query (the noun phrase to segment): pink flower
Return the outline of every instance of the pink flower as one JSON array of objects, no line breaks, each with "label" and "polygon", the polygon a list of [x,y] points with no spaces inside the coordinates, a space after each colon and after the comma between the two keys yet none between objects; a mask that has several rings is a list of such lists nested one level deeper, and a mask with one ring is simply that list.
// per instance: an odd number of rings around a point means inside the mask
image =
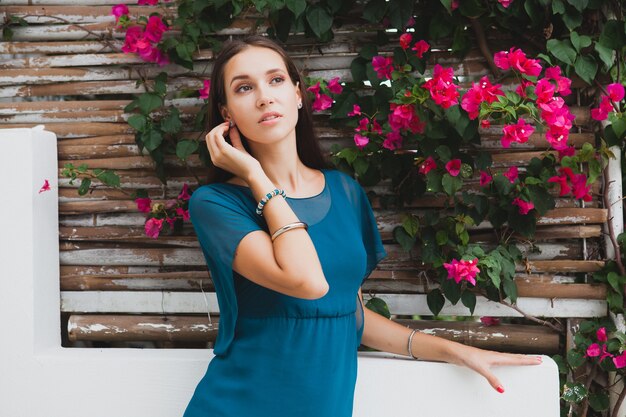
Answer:
[{"label": "pink flower", "polygon": [[40,189],[38,193],[41,193],[45,191],[50,191],[50,187],[49,182],[46,178],[43,185]]},{"label": "pink flower", "polygon": [[537,96],[537,103],[546,103],[553,98],[555,91],[555,87],[548,79],[544,78],[537,82],[535,89],[535,93]]},{"label": "pink flower", "polygon": [[354,141],[357,147],[358,147],[361,149],[366,146],[369,142],[369,138],[365,136],[363,136],[357,133],[357,134],[354,135]]},{"label": "pink flower", "polygon": [[488,129],[491,125],[490,121],[485,119],[486,120],[481,120],[480,123],[481,128],[486,129]]},{"label": "pink flower", "polygon": [[461,160],[459,159],[453,159],[446,163],[445,167],[449,174],[454,177],[458,176],[460,172],[461,164]]},{"label": "pink flower", "polygon": [[333,102],[332,98],[324,94],[320,94],[320,96],[314,101],[312,105],[312,109],[315,111],[321,111],[327,109],[331,107]]},{"label": "pink flower", "polygon": [[391,111],[388,116],[388,121],[392,130],[397,131],[404,129],[411,131],[413,133],[423,133],[425,127],[425,123],[421,122],[413,104],[407,104],[399,105],[395,103],[390,103],[390,109]]},{"label": "pink flower", "polygon": [[613,106],[610,102],[609,96],[602,96],[601,101],[598,108],[591,109],[591,116],[594,120],[601,121],[607,119],[609,113],[614,110]]},{"label": "pink flower", "polygon": [[430,45],[426,42],[423,40],[418,40],[414,45],[412,49],[416,54],[417,58],[422,58],[424,53],[428,51],[430,49]]},{"label": "pink flower", "polygon": [[523,98],[527,98],[527,88],[530,86],[534,85],[532,82],[524,79],[521,79],[521,84],[517,86],[516,90],[515,90],[518,95]]},{"label": "pink flower", "polygon": [[169,199],[165,204],[165,208],[169,210],[176,206],[178,204],[178,200],[176,199]]},{"label": "pink flower", "polygon": [[316,84],[307,88],[307,91],[312,91],[317,98],[320,94],[320,84],[319,80]]},{"label": "pink flower", "polygon": [[552,80],[556,81],[557,85],[556,91],[564,96],[571,94],[570,85],[571,87],[571,79],[561,76],[561,71],[560,67],[556,66],[554,67],[550,67],[546,69],[545,73],[545,77]]},{"label": "pink flower", "polygon": [[393,70],[393,57],[375,56],[372,60],[372,65],[374,69],[377,73],[377,77],[380,79],[386,78],[387,79],[391,79],[391,75]]},{"label": "pink flower", "polygon": [[150,237],[155,239],[158,238],[161,229],[163,224],[163,219],[150,218],[145,224],[145,234]]},{"label": "pink flower", "polygon": [[350,117],[361,115],[361,110],[359,105],[355,104],[353,106],[353,110],[346,115]]},{"label": "pink flower", "polygon": [[600,355],[600,347],[597,343],[593,343],[587,348],[585,357],[586,356],[589,357],[596,357]]},{"label": "pink flower", "polygon": [[183,187],[177,198],[180,200],[181,200],[185,201],[190,199],[190,195],[188,193],[188,184],[184,182]]},{"label": "pink flower", "polygon": [[511,142],[522,143],[527,142],[530,136],[535,130],[533,126],[529,124],[527,124],[524,120],[520,118],[516,124],[512,124],[506,125],[503,129],[504,134],[501,140],[502,146],[509,149]]},{"label": "pink flower", "polygon": [[512,203],[513,205],[517,205],[519,208],[519,213],[523,215],[529,214],[527,213],[534,208],[534,204],[531,202],[527,202],[519,198],[515,198]]},{"label": "pink flower", "polygon": [[176,214],[180,216],[181,216],[184,221],[189,220],[190,217],[189,212],[188,210],[184,210],[183,208],[179,207],[177,208],[176,209]]},{"label": "pink flower", "polygon": [[559,163],[563,157],[566,156],[574,156],[576,152],[576,148],[573,146],[567,146],[562,149],[557,149],[559,156]]},{"label": "pink flower", "polygon": [[402,137],[398,131],[394,131],[387,133],[386,137],[382,144],[383,147],[390,150],[394,150],[402,146]]},{"label": "pink flower", "polygon": [[365,132],[369,131],[369,120],[367,117],[363,117],[363,118],[359,120],[358,125],[359,126],[355,128],[355,131],[359,132],[360,131],[365,131]]},{"label": "pink flower", "polygon": [[570,193],[571,192],[571,188],[568,184],[567,177],[563,176],[554,176],[550,178],[549,177],[548,182],[550,182],[555,183],[559,185],[560,189],[559,196],[564,196]]},{"label": "pink flower", "polygon": [[168,26],[163,22],[159,16],[150,16],[146,25],[145,32],[145,38],[152,42],[157,43],[161,40],[163,33],[168,30]]},{"label": "pink flower", "polygon": [[625,351],[620,354],[612,358],[614,364],[617,369],[620,369],[626,367],[626,351]]},{"label": "pink flower", "polygon": [[137,43],[143,36],[143,27],[135,25],[136,26],[131,26],[127,28],[125,36],[125,42],[121,49],[126,53],[133,53],[137,52]]},{"label": "pink flower", "polygon": [[458,8],[460,4],[460,0],[452,0],[451,5],[451,11],[453,11]]},{"label": "pink flower", "polygon": [[170,228],[170,230],[173,230],[174,228],[175,221],[176,219],[168,216],[168,217],[165,218],[165,220],[168,224]]},{"label": "pink flower", "polygon": [[443,264],[446,269],[448,273],[448,279],[454,279],[457,284],[464,280],[476,285],[476,281],[475,278],[478,273],[480,273],[480,269],[477,266],[478,259],[476,258],[470,261],[464,260],[458,260],[454,259],[449,263],[445,263]]},{"label": "pink flower", "polygon": [[335,77],[329,81],[327,85],[330,92],[334,94],[341,94],[343,87],[339,84],[338,79],[339,81],[339,77]]},{"label": "pink flower", "polygon": [[485,317],[480,317],[480,320],[484,325],[489,326],[499,325],[500,324],[500,320],[498,318],[487,316],[483,316]]},{"label": "pink flower", "polygon": [[116,22],[118,21],[120,17],[124,15],[128,15],[129,11],[129,10],[126,4],[119,4],[113,6],[111,12],[112,15],[116,17]]},{"label": "pink flower", "polygon": [[598,329],[596,333],[597,340],[600,342],[606,342],[607,340],[606,328],[605,327],[601,327],[603,328]]},{"label": "pink flower", "polygon": [[508,51],[503,51],[497,52],[494,56],[494,61],[497,66],[504,70],[511,69],[516,70],[523,74],[531,76],[537,76],[541,73],[542,68],[538,60],[532,59],[528,59],[525,54],[521,49],[516,49],[513,47]]},{"label": "pink flower", "polygon": [[412,40],[412,35],[409,33],[405,33],[400,36],[399,41],[401,48],[404,50],[408,49]]},{"label": "pink flower", "polygon": [[437,166],[435,160],[430,156],[420,165],[419,169],[419,173],[425,175],[433,169],[436,169]]},{"label": "pink flower", "polygon": [[208,99],[210,90],[210,80],[204,80],[204,86],[203,88],[198,90],[200,94],[200,96],[198,96],[202,99]]},{"label": "pink flower", "polygon": [[493,179],[493,177],[486,172],[481,170],[480,173],[480,186],[483,187],[489,184]]},{"label": "pink flower", "polygon": [[138,210],[141,212],[147,213],[151,211],[151,199],[149,198],[136,198],[135,201],[137,205]]},{"label": "pink flower", "polygon": [[443,68],[441,65],[437,64],[434,66],[433,77],[421,86],[429,91],[431,96],[435,103],[446,109],[458,103],[459,92],[458,91],[458,86],[453,83],[453,68]]},{"label": "pink flower", "polygon": [[471,87],[463,97],[461,103],[461,107],[468,112],[469,117],[473,120],[479,116],[480,104],[484,101],[491,103],[498,100],[498,96],[504,95],[500,88],[501,84],[492,85],[487,76],[483,76],[478,83],[472,83]]},{"label": "pink flower", "polygon": [[138,0],[138,5],[154,5],[158,4],[158,0]]},{"label": "pink flower", "polygon": [[518,167],[516,166],[512,166],[505,172],[502,175],[506,177],[512,185],[515,182],[518,177],[519,173]]},{"label": "pink flower", "polygon": [[623,99],[625,94],[625,90],[623,85],[619,83],[613,83],[607,86],[607,92],[609,95],[610,100],[614,102],[619,102]]},{"label": "pink flower", "polygon": [[376,133],[380,135],[382,135],[382,128],[378,122],[374,119],[372,123],[371,131]]},{"label": "pink flower", "polygon": [[504,8],[508,8],[513,1],[514,0],[498,0],[498,1]]},{"label": "pink flower", "polygon": [[571,180],[572,184],[574,197],[577,199],[582,199],[587,202],[591,201],[592,197],[589,193],[591,185],[587,185],[587,178],[585,174],[575,174]]}]

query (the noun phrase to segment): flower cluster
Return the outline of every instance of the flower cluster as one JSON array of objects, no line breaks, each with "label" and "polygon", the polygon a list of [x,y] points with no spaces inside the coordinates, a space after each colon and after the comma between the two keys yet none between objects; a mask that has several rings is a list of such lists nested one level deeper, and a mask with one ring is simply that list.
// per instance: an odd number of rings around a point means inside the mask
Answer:
[{"label": "flower cluster", "polygon": [[509,148],[512,142],[521,143],[527,142],[530,136],[535,130],[533,126],[525,122],[521,117],[515,124],[511,124],[504,126],[503,131],[503,135],[501,139],[501,143],[504,148]]},{"label": "flower cluster", "polygon": [[559,184],[560,190],[559,196],[563,196],[567,195],[572,191],[575,198],[578,199],[582,199],[587,202],[592,200],[592,196],[590,194],[591,185],[587,185],[587,178],[585,174],[574,174],[571,168],[567,167],[561,167],[559,170],[560,175],[549,178],[548,182]]},{"label": "flower cluster", "polygon": [[428,90],[435,103],[446,109],[454,105],[458,104],[459,93],[458,90],[458,86],[453,83],[453,78],[454,74],[452,68],[445,68],[438,64],[435,64],[433,72],[433,77],[422,85],[422,87]]},{"label": "flower cluster", "polygon": [[339,82],[339,77],[336,77],[327,82],[320,81],[306,89],[314,94],[314,100],[312,106],[313,111],[320,111],[325,110],[331,107],[333,103],[333,99],[325,93],[340,94],[343,90],[343,88]]},{"label": "flower cluster", "polygon": [[599,357],[599,361],[601,362],[607,357],[611,358],[616,368],[620,369],[626,367],[626,350],[618,355],[615,355],[607,351],[607,347],[606,343],[608,339],[605,326],[597,330],[596,335],[597,342],[599,342],[602,344],[596,343],[592,343],[587,349],[585,353],[585,357]]},{"label": "flower cluster", "polygon": [[159,235],[165,221],[173,231],[175,221],[179,218],[186,222],[190,218],[188,210],[186,207],[190,198],[188,186],[185,182],[181,191],[176,199],[170,199],[164,204],[158,203],[153,205],[150,198],[139,198],[135,199],[139,212],[149,213],[153,216],[148,219],[145,224],[145,234],[150,237],[156,239]]},{"label": "flower cluster", "polygon": [[596,120],[601,121],[606,120],[609,113],[615,110],[613,103],[617,103],[621,102],[624,97],[625,91],[624,86],[618,83],[614,83],[607,86],[607,91],[608,95],[602,95],[600,103],[598,108],[591,109],[591,117]]},{"label": "flower cluster", "polygon": [[[413,46],[411,50],[415,52],[415,55],[419,58],[423,58],[424,53],[430,49],[430,45],[426,41],[422,40],[418,40]],[[412,35],[409,33],[405,33],[400,36],[400,45],[403,50],[407,50],[411,46],[412,40]]]},{"label": "flower cluster", "polygon": [[209,96],[210,87],[211,83],[210,80],[204,80],[203,82],[204,86],[203,88],[198,90],[199,94],[199,98],[206,100]]},{"label": "flower cluster", "polygon": [[496,66],[504,70],[515,70],[523,74],[530,76],[538,76],[542,69],[539,60],[527,58],[525,53],[520,49],[513,47],[508,51],[503,51],[497,52],[494,56],[494,62]]},{"label": "flower cluster", "polygon": [[471,87],[465,94],[462,99],[461,106],[467,112],[470,119],[475,120],[479,115],[479,110],[482,102],[486,102],[490,104],[498,100],[498,96],[503,96],[504,94],[501,90],[501,84],[492,85],[487,76],[483,76],[478,83],[473,82]]},{"label": "flower cluster", "polygon": [[[364,117],[359,120],[358,125],[355,129],[354,141],[357,146],[361,149],[367,145],[371,139],[367,136],[369,133],[373,133],[382,134],[382,129],[379,123],[374,119],[370,120],[368,117]],[[363,114],[360,111],[359,106],[355,105],[352,112],[348,113],[354,116]]]},{"label": "flower cluster", "polygon": [[[160,16],[155,15],[151,15],[144,24],[132,24],[128,16],[129,10],[125,4],[119,4],[112,7],[112,13],[116,18],[116,23],[121,23],[120,27],[124,27],[128,26],[126,30],[125,42],[121,49],[125,53],[137,53],[144,61],[157,63],[160,67],[169,63],[169,58],[156,45],[161,41],[163,34],[170,29]],[[140,0],[138,4],[153,4],[150,2],[143,2]]]},{"label": "flower cluster", "polygon": [[476,258],[472,260],[460,260],[454,259],[449,263],[445,263],[443,264],[446,269],[448,273],[448,279],[454,279],[457,284],[464,280],[469,282],[474,285],[476,285],[476,280],[475,278],[478,273],[480,273],[480,269],[477,267],[478,259]]}]

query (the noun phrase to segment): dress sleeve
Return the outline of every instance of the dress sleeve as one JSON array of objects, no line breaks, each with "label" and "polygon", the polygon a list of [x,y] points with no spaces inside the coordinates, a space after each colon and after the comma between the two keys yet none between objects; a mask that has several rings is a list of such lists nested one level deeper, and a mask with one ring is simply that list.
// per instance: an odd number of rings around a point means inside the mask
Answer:
[{"label": "dress sleeve", "polygon": [[191,220],[214,283],[219,305],[220,315],[218,334],[214,349],[216,355],[225,354],[233,338],[238,309],[232,267],[235,251],[242,238],[252,231],[265,229],[258,223],[253,210],[236,197],[209,185],[198,188],[192,195],[189,202],[189,211]]},{"label": "dress sleeve", "polygon": [[367,256],[366,268],[365,273],[362,279],[362,284],[376,267],[381,260],[387,257],[387,253],[383,245],[374,214],[368,198],[363,188],[359,186],[359,199],[362,237]]}]

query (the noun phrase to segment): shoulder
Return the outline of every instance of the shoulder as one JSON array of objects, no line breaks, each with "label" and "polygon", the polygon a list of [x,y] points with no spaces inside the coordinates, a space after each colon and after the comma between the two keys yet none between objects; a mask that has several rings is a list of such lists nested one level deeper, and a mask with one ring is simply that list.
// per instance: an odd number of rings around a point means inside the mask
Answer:
[{"label": "shoulder", "polygon": [[199,209],[208,210],[217,210],[246,211],[247,203],[240,190],[221,183],[213,183],[199,186],[192,194],[189,201],[189,206],[190,214]]},{"label": "shoulder", "polygon": [[361,198],[361,194],[364,193],[363,189],[359,182],[350,175],[340,170],[336,169],[329,170],[329,171],[334,179],[334,183],[340,192],[343,192],[353,204],[358,204]]}]

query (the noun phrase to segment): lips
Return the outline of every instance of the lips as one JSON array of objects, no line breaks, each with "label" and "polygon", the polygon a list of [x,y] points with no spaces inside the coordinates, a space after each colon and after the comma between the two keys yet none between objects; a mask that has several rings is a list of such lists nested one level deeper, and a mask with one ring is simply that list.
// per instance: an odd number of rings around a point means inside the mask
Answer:
[{"label": "lips", "polygon": [[261,123],[265,121],[273,120],[283,116],[279,113],[275,112],[268,112],[263,114],[258,123]]}]

